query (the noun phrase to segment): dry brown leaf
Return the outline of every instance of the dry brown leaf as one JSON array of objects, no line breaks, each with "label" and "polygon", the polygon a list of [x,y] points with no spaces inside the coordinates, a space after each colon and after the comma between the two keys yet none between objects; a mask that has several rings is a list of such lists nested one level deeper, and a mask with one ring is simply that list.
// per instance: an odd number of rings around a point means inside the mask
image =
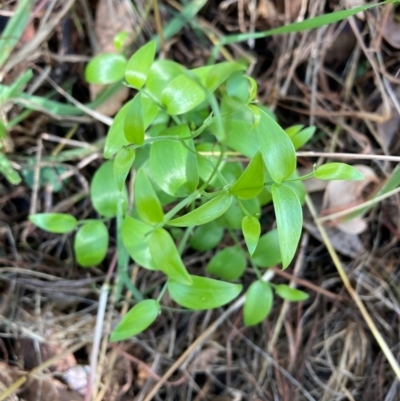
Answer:
[{"label": "dry brown leaf", "polygon": [[[369,183],[378,183],[379,180],[374,171],[370,167],[362,165],[354,165],[364,176],[366,180],[358,181],[330,181],[327,186],[324,194],[323,205],[321,215],[327,215],[335,213],[357,205],[364,201],[363,192]],[[331,225],[335,226],[344,232],[352,234],[358,234],[362,232],[366,229],[366,225],[363,221],[361,217],[344,221],[331,221]]]},{"label": "dry brown leaf", "polygon": [[400,23],[396,22],[393,18],[388,18],[385,22],[383,26],[382,33],[382,35],[387,42],[393,47],[397,49],[400,49]]},{"label": "dry brown leaf", "polygon": [[[133,35],[133,24],[130,16],[129,3],[126,1],[119,1],[115,2],[108,0],[100,0],[97,7],[94,30],[98,41],[98,45],[97,54],[106,53],[115,53],[116,51],[113,42],[114,37],[118,32],[125,31]],[[97,108],[96,111],[108,116],[114,115],[122,106],[129,94],[129,89],[123,86],[117,93]],[[89,88],[92,101],[104,89],[104,85],[90,85]]]}]

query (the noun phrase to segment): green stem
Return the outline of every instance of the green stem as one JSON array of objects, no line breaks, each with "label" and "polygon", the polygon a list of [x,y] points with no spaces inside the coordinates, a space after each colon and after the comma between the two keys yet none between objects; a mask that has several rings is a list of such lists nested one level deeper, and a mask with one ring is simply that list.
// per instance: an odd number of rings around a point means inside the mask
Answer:
[{"label": "green stem", "polygon": [[198,198],[200,194],[199,193],[198,191],[195,191],[172,208],[165,216],[164,223],[166,223],[175,216],[175,214]]}]

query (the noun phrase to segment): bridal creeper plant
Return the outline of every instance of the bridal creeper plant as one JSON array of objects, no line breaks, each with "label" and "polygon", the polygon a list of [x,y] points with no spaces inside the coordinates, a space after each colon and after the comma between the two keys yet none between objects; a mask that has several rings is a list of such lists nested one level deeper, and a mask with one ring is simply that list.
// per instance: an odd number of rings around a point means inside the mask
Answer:
[{"label": "bridal creeper plant", "polygon": [[[305,300],[308,294],[281,284],[262,282],[260,269],[280,264],[286,269],[294,257],[302,230],[302,205],[305,194],[301,181],[311,177],[327,180],[358,180],[364,177],[351,166],[340,163],[329,163],[315,168],[303,177],[296,174],[296,149],[305,144],[313,135],[315,127],[305,128],[299,125],[283,130],[268,110],[256,102],[257,83],[245,73],[246,66],[237,62],[224,62],[190,70],[171,60],[155,60],[156,42],[150,42],[141,48],[128,60],[121,54],[109,54],[96,57],[87,65],[86,78],[90,83],[111,83],[125,78],[126,84],[137,93],[116,115],[107,135],[104,151],[105,162],[96,172],[91,183],[90,196],[99,218],[80,221],[70,214],[49,213],[30,216],[31,221],[41,228],[54,233],[69,233],[76,230],[74,248],[77,261],[83,267],[98,265],[106,256],[109,239],[105,221],[116,218],[118,266],[127,266],[127,253],[138,266],[165,274],[166,282],[157,299],[146,299],[127,281],[138,301],[119,323],[111,335],[111,341],[123,340],[144,330],[159,316],[161,301],[166,291],[177,304],[192,310],[206,310],[227,304],[241,293],[242,286],[239,281],[248,265],[253,268],[256,279],[247,290],[243,313],[245,326],[255,325],[265,319],[271,309],[274,295],[293,301]],[[206,267],[209,277],[189,274],[181,258],[182,251],[188,246],[200,252],[216,248],[227,230],[234,244],[216,252]],[[260,222],[261,207],[273,202],[277,228],[262,234]],[[129,206],[126,179],[134,170],[133,207]],[[244,237],[244,246],[240,240],[239,229]],[[119,273],[128,276],[123,268]]]}]

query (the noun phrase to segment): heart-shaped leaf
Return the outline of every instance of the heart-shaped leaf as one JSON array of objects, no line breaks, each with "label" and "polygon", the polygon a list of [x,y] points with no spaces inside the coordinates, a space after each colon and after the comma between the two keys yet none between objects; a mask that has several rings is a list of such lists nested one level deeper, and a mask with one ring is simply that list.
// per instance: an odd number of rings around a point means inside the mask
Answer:
[{"label": "heart-shaped leaf", "polygon": [[158,270],[151,257],[149,246],[149,238],[148,234],[154,229],[154,227],[127,215],[124,219],[122,226],[122,239],[125,247],[131,257],[138,265],[151,270]]},{"label": "heart-shaped leaf", "polygon": [[150,41],[139,49],[132,55],[127,64],[125,72],[125,78],[129,85],[136,89],[141,89],[146,81],[155,57],[156,45],[155,41]]},{"label": "heart-shaped leaf", "polygon": [[318,167],[315,171],[314,176],[319,179],[324,180],[362,180],[365,178],[363,174],[358,171],[357,169],[350,165],[343,163],[339,163],[335,162],[333,163],[327,163]]},{"label": "heart-shaped leaf", "polygon": [[135,200],[135,205],[138,213],[141,219],[145,222],[151,224],[155,224],[162,223],[164,219],[164,215],[163,210],[161,204],[153,187],[143,168],[140,168],[137,173],[135,180],[134,188]]},{"label": "heart-shaped leaf", "polygon": [[149,246],[151,257],[156,267],[163,272],[170,278],[178,282],[187,285],[192,285],[192,280],[183,263],[173,240],[169,233],[165,229],[159,228],[151,233],[149,237]]},{"label": "heart-shaped leaf", "polygon": [[250,326],[255,325],[261,322],[267,317],[270,312],[273,302],[273,292],[270,285],[260,280],[257,280],[251,284],[247,291],[246,296],[245,302],[243,310],[243,314],[244,322],[246,326]]},{"label": "heart-shaped leaf", "polygon": [[109,160],[102,165],[96,172],[93,177],[90,188],[90,194],[92,203],[96,211],[104,217],[112,217],[116,216],[118,209],[118,203],[122,202],[122,210],[126,211],[128,198],[126,188],[123,188],[122,192],[118,189],[114,174],[114,160]]},{"label": "heart-shaped leaf", "polygon": [[264,185],[264,165],[261,153],[257,152],[255,156],[251,160],[247,167],[243,173],[230,189],[230,193],[241,199],[249,199],[253,198],[258,195],[261,191]]},{"label": "heart-shaped leaf", "polygon": [[246,265],[246,257],[243,250],[240,246],[232,246],[224,249],[216,253],[212,258],[208,264],[206,269],[208,273],[213,274],[224,280],[232,281],[237,279],[241,277],[245,271]]},{"label": "heart-shaped leaf", "polygon": [[[163,140],[155,142],[151,147],[150,156],[150,167],[153,179],[162,190],[171,196],[182,197],[188,196],[196,190],[199,181],[197,160],[192,139],[188,139],[183,142],[179,140]],[[190,137],[190,132],[189,128],[186,124],[173,127],[163,131],[160,135],[175,136],[178,138],[186,138]]]},{"label": "heart-shaped leaf", "polygon": [[179,115],[187,112],[193,109],[202,103],[206,98],[206,94],[204,90],[195,80],[191,78],[185,73],[173,79],[164,89],[161,96],[161,101],[170,115]]},{"label": "heart-shaped leaf", "polygon": [[91,220],[82,225],[77,232],[74,242],[74,251],[78,262],[80,266],[85,267],[94,266],[99,264],[102,262],[106,255],[108,247],[108,231],[104,223],[100,220]]},{"label": "heart-shaped leaf", "polygon": [[277,295],[286,300],[291,301],[303,301],[308,299],[309,295],[301,290],[295,289],[283,284],[282,284],[275,286],[275,291]]},{"label": "heart-shaped leaf", "polygon": [[105,54],[101,54],[95,57],[90,61],[86,67],[85,72],[85,78],[87,82],[94,84],[109,84],[120,81],[124,77],[127,60],[122,54],[107,53]]},{"label": "heart-shaped leaf", "polygon": [[261,152],[266,166],[269,173],[274,182],[280,183],[285,179],[292,175],[296,167],[296,155],[294,147],[290,139],[286,133],[267,113],[260,109],[260,120],[257,129]]},{"label": "heart-shaped leaf", "polygon": [[242,230],[245,241],[250,255],[253,255],[254,251],[256,250],[259,239],[260,238],[261,228],[259,220],[253,216],[245,216],[242,221]]},{"label": "heart-shaped leaf", "polygon": [[216,308],[226,304],[231,301],[239,295],[242,289],[242,285],[238,284],[229,283],[208,278],[196,276],[191,276],[192,281],[191,285],[184,284],[173,280],[168,280],[168,290],[171,297],[175,302],[189,309],[198,310],[206,310]]},{"label": "heart-shaped leaf", "polygon": [[135,150],[131,148],[123,148],[118,151],[115,157],[113,166],[114,170],[114,176],[117,186],[120,191],[123,189],[127,177],[134,161],[135,157]]},{"label": "heart-shaped leaf", "polygon": [[142,332],[150,326],[156,319],[160,312],[160,307],[157,301],[149,299],[150,300],[144,300],[135,305],[120,321],[110,336],[110,342],[114,342],[126,339],[136,335]]},{"label": "heart-shaped leaf", "polygon": [[289,265],[295,254],[302,231],[302,220],[303,222],[301,204],[297,196],[292,189],[284,184],[273,184],[271,190],[277,223],[277,227],[282,259],[283,268],[285,268]]},{"label": "heart-shaped leaf", "polygon": [[182,216],[175,219],[169,221],[168,224],[173,226],[184,227],[188,227],[195,226],[208,223],[214,220],[224,214],[229,207],[232,202],[232,196],[225,193],[214,198],[202,205],[198,208]]},{"label": "heart-shaped leaf", "polygon": [[40,214],[29,215],[29,220],[38,227],[46,231],[54,233],[61,234],[68,233],[75,229],[78,223],[75,217],[69,214],[57,213],[40,213]]}]

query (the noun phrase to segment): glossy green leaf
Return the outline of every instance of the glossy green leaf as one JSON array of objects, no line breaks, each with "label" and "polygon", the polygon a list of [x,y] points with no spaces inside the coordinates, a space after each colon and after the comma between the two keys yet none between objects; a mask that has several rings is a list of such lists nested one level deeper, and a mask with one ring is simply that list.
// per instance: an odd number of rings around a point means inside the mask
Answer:
[{"label": "glossy green leaf", "polygon": [[245,66],[239,63],[233,62],[222,62],[214,65],[201,67],[191,70],[191,73],[198,77],[201,84],[210,91],[213,92],[234,73],[238,71],[243,71],[245,68]]},{"label": "glossy green leaf", "polygon": [[298,125],[294,125],[289,127],[285,129],[285,131],[290,138],[299,133],[304,127],[303,125],[299,124]]},{"label": "glossy green leaf", "polygon": [[264,268],[275,266],[281,263],[281,255],[279,241],[278,232],[276,228],[263,235],[260,238],[255,251],[252,256],[252,261],[258,266]]},{"label": "glossy green leaf", "polygon": [[130,104],[125,117],[124,126],[124,134],[126,139],[129,143],[141,145],[144,143],[145,129],[144,125],[142,107],[141,94],[139,91],[135,96]]},{"label": "glossy green leaf", "polygon": [[171,297],[176,303],[189,309],[198,310],[206,310],[216,308],[227,304],[239,295],[242,289],[242,285],[238,284],[229,283],[208,278],[196,276],[190,276],[192,280],[192,284],[188,285],[172,280],[168,280],[168,290]]},{"label": "glossy green leaf", "polygon": [[192,236],[189,241],[190,246],[194,249],[198,251],[204,251],[212,249],[216,247],[222,239],[224,230],[215,220],[205,224],[201,225],[195,228]]},{"label": "glossy green leaf", "polygon": [[138,265],[151,270],[158,270],[158,269],[152,259],[149,247],[149,238],[148,234],[154,229],[154,227],[127,215],[124,219],[122,226],[122,239],[125,247],[131,257]]},{"label": "glossy green leaf", "polygon": [[[119,111],[115,117],[111,126],[108,132],[104,149],[104,157],[109,158],[117,152],[123,147],[129,145],[129,143],[125,136],[124,131],[125,119],[129,110],[132,106],[133,101],[138,102],[134,98],[125,104]],[[158,113],[162,113],[152,99],[142,93],[141,94],[141,105],[137,106],[141,109],[143,125],[145,131],[157,117]]]},{"label": "glossy green leaf", "polygon": [[250,255],[253,255],[257,247],[258,242],[260,237],[261,230],[261,226],[259,221],[256,217],[252,216],[245,216],[242,221],[242,230],[245,241]]},{"label": "glossy green leaf", "polygon": [[94,84],[109,84],[120,81],[124,77],[127,61],[125,57],[121,54],[113,53],[107,53],[96,56],[90,61],[86,67],[85,72],[85,78],[87,82]]},{"label": "glossy green leaf", "polygon": [[140,168],[137,173],[135,178],[134,191],[135,206],[140,217],[143,221],[149,224],[155,224],[162,223],[164,219],[164,215],[162,207],[160,202],[150,180],[147,176],[143,168]]},{"label": "glossy green leaf", "polygon": [[102,262],[106,255],[108,247],[108,241],[109,237],[107,228],[101,220],[91,220],[82,225],[77,232],[74,242],[74,251],[78,262],[80,266],[85,267],[94,266],[99,264]]},{"label": "glossy green leaf", "polygon": [[110,337],[110,342],[120,341],[136,335],[142,332],[150,326],[157,318],[160,312],[160,306],[157,301],[151,299],[147,300],[143,300],[130,309],[117,325]]},{"label": "glossy green leaf", "polygon": [[286,268],[290,263],[295,255],[302,230],[302,224],[303,220],[301,204],[297,196],[292,189],[284,184],[273,184],[271,190],[277,223],[277,227],[283,268]]},{"label": "glossy green leaf", "polygon": [[242,72],[236,72],[230,76],[226,83],[226,89],[228,96],[235,99],[241,103],[247,103],[250,99],[250,82]]},{"label": "glossy green leaf", "polygon": [[149,245],[151,257],[156,267],[165,273],[169,278],[186,285],[192,285],[192,280],[185,267],[173,240],[170,234],[165,229],[159,228],[151,232],[149,239]]},{"label": "glossy green leaf", "polygon": [[362,180],[365,178],[362,173],[360,173],[357,169],[350,165],[343,163],[339,163],[335,162],[333,163],[327,163],[318,167],[315,171],[314,176],[319,179],[324,180]]},{"label": "glossy green leaf", "polygon": [[266,166],[270,175],[274,182],[280,183],[285,179],[292,175],[296,167],[296,155],[294,147],[290,139],[283,129],[266,113],[262,110],[260,110],[260,121],[257,129],[261,152]]},{"label": "glossy green leaf", "polygon": [[230,189],[230,193],[241,199],[249,199],[253,198],[258,195],[261,191],[264,185],[264,166],[263,159],[259,151],[251,160],[247,167],[243,173]]},{"label": "glossy green leaf", "polygon": [[289,287],[288,285],[280,284],[275,287],[275,291],[277,295],[286,300],[291,301],[303,301],[308,299],[309,295],[306,293],[300,290]]},{"label": "glossy green leaf", "polygon": [[173,226],[184,227],[188,227],[195,226],[208,223],[214,220],[222,215],[229,207],[232,201],[232,197],[228,194],[223,194],[214,198],[202,205],[196,209],[182,216],[175,219],[169,221],[168,224]]},{"label": "glossy green leaf", "polygon": [[128,198],[126,187],[120,192],[114,177],[114,160],[109,160],[101,165],[101,166],[96,172],[93,177],[90,188],[90,195],[93,206],[99,214],[105,217],[112,217],[116,216],[118,208],[118,203],[121,202],[123,211],[126,211]]},{"label": "glossy green leaf", "polygon": [[244,324],[247,326],[255,325],[263,321],[270,313],[273,302],[273,292],[269,283],[264,282],[259,279],[251,284],[246,293],[246,296],[243,311]]},{"label": "glossy green leaf", "polygon": [[161,95],[164,89],[172,80],[186,71],[184,67],[174,61],[162,59],[160,60],[156,60],[152,65],[146,83],[146,88],[151,95],[152,96],[159,101],[161,101]]},{"label": "glossy green leaf", "polygon": [[294,147],[296,150],[300,148],[306,144],[313,136],[316,130],[316,126],[310,126],[302,130],[290,137]]},{"label": "glossy green leaf", "polygon": [[134,161],[135,157],[135,150],[131,148],[123,148],[118,151],[115,157],[113,166],[114,170],[114,175],[117,186],[120,191],[123,189],[127,177]]},{"label": "glossy green leaf", "polygon": [[124,133],[124,125],[125,119],[127,112],[133,102],[133,98],[123,106],[118,112],[114,118],[112,124],[109,129],[106,139],[104,150],[104,157],[107,159],[114,155],[116,153],[123,147],[124,147],[130,144],[126,139]]},{"label": "glossy green leaf", "polygon": [[179,115],[187,112],[193,109],[202,103],[206,97],[205,91],[196,81],[185,74],[181,74],[170,82],[164,89],[161,96],[161,101],[170,115]]},{"label": "glossy green leaf", "polygon": [[156,45],[155,41],[150,41],[139,49],[132,55],[127,64],[125,72],[125,78],[129,85],[136,89],[141,89],[146,81],[155,57]]},{"label": "glossy green leaf", "polygon": [[75,217],[69,214],[59,213],[40,213],[38,214],[30,215],[29,220],[38,227],[46,231],[54,233],[61,234],[68,233],[75,229],[78,223]]},{"label": "glossy green leaf", "polygon": [[209,262],[206,268],[207,272],[211,274],[215,275],[224,280],[232,281],[237,279],[241,277],[245,271],[246,265],[246,258],[245,254],[243,250],[240,246],[232,246],[224,249],[216,253]]},{"label": "glossy green leaf", "polygon": [[[150,167],[153,179],[162,190],[171,196],[182,197],[188,196],[196,190],[199,181],[197,160],[192,139],[187,139],[184,144],[178,140],[163,140],[155,142],[151,147],[150,156]],[[178,138],[186,138],[190,137],[190,131],[188,125],[180,125],[168,129],[162,132],[161,135],[175,136]]]}]

